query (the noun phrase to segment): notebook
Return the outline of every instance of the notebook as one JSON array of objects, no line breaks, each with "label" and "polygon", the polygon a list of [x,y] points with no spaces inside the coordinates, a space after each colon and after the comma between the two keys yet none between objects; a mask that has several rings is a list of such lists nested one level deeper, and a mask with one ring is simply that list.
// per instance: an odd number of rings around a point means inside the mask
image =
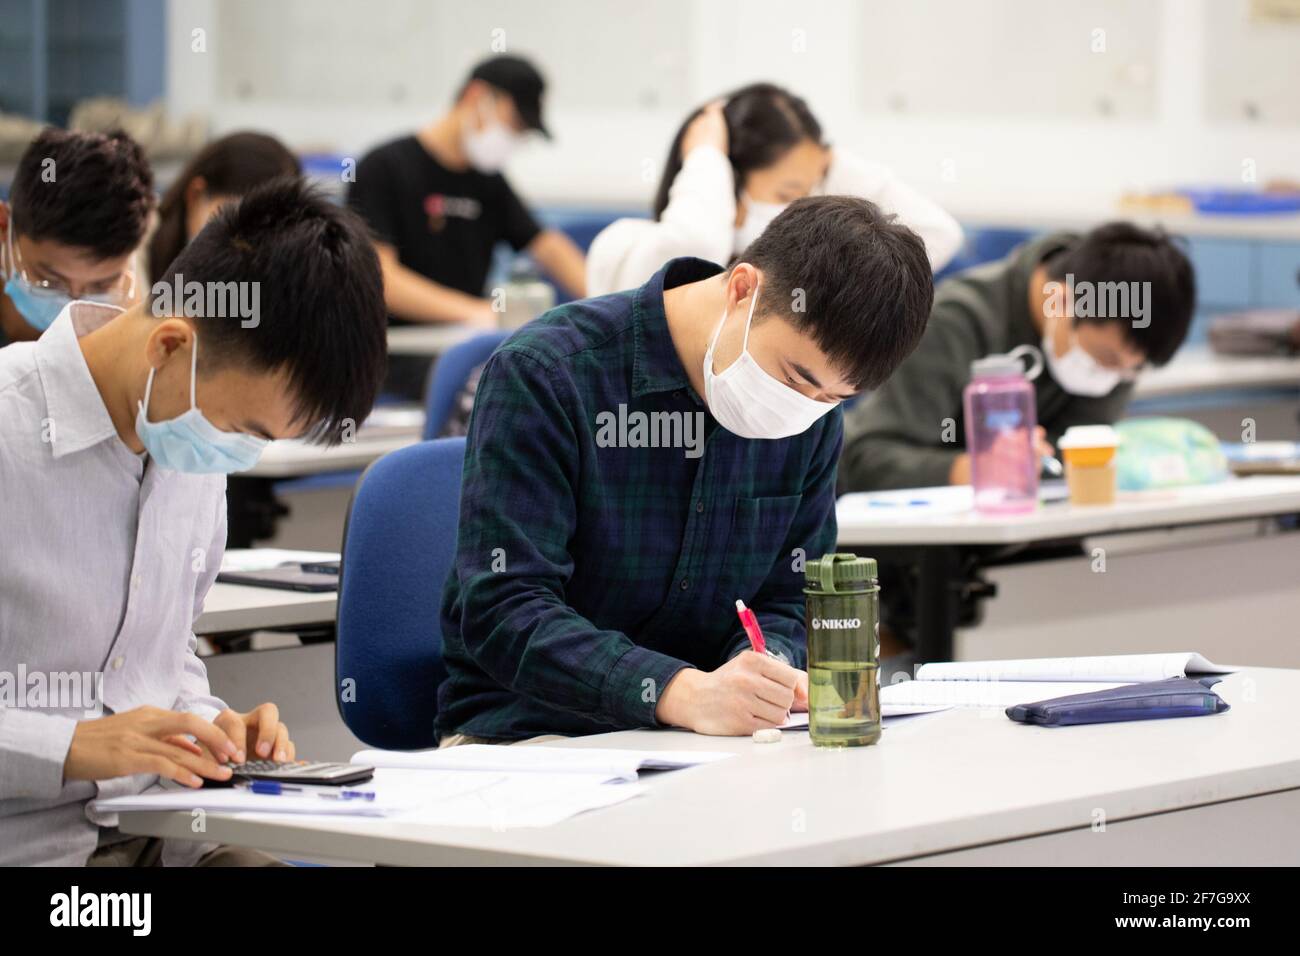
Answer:
[{"label": "notebook", "polygon": [[936,707],[1007,707],[1076,694],[1094,692],[1128,684],[1199,675],[1232,673],[1234,668],[1215,664],[1193,652],[936,663],[922,665],[917,671],[917,679],[893,684],[881,688],[882,709],[895,708],[897,713],[907,708]]}]

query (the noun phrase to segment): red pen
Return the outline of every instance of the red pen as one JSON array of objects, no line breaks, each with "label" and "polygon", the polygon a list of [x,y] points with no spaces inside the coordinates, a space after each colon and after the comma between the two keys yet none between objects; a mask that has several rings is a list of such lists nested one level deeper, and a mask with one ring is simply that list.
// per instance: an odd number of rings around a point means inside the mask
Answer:
[{"label": "red pen", "polygon": [[748,609],[742,600],[738,599],[736,605],[738,615],[751,644],[752,649],[757,653],[772,657],[776,656],[767,650],[764,637],[756,617],[752,610]]}]

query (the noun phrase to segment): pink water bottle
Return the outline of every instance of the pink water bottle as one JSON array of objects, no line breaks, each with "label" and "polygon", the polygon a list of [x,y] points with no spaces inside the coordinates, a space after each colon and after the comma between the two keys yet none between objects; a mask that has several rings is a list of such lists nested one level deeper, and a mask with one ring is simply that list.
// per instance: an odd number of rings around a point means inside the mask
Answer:
[{"label": "pink water bottle", "polygon": [[[1035,390],[1032,381],[1042,370],[1042,357],[1032,346],[1021,346],[1007,354],[996,354],[971,362],[972,379],[964,391],[966,446],[970,457],[975,509],[982,513],[1004,514],[1029,512],[1037,507],[1040,464],[1035,448],[1036,412]],[[1027,373],[1021,363],[1025,356],[1030,356],[1031,368]]]}]

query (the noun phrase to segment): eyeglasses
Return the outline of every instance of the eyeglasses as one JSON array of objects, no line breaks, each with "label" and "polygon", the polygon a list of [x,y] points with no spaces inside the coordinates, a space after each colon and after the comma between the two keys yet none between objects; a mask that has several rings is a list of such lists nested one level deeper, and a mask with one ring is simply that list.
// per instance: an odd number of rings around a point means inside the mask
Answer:
[{"label": "eyeglasses", "polygon": [[74,300],[87,300],[120,306],[124,306],[134,300],[135,290],[135,276],[132,270],[125,270],[103,288],[92,291],[83,290],[81,295],[75,295],[66,283],[33,277],[22,261],[19,246],[14,239],[14,230],[11,221],[7,234],[4,249],[7,257],[3,267],[7,277],[17,277],[38,297]]}]

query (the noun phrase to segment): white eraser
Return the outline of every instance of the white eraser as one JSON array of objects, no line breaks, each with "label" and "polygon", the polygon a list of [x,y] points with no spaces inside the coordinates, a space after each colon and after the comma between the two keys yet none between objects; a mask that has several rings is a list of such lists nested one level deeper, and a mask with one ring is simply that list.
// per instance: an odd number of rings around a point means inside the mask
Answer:
[{"label": "white eraser", "polygon": [[754,742],[761,743],[772,743],[779,742],[782,738],[782,732],[776,728],[764,728],[754,731],[753,736]]}]

